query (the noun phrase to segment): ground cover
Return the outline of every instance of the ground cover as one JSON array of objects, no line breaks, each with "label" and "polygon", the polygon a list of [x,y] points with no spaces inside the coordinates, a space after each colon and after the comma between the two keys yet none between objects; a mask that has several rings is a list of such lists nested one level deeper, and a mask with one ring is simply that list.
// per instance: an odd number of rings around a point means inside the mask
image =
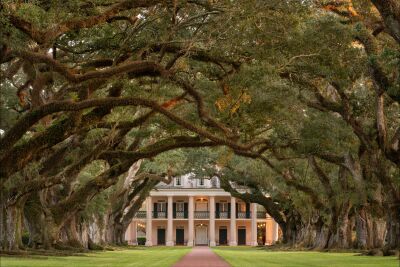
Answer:
[{"label": "ground cover", "polygon": [[213,249],[213,251],[223,258],[234,267],[317,267],[399,267],[399,261],[396,257],[360,256],[356,253],[343,253],[321,252],[286,251],[273,251],[262,248],[238,247],[218,247]]},{"label": "ground cover", "polygon": [[42,256],[20,257],[0,257],[0,266],[15,267],[88,267],[160,267],[168,267],[179,260],[185,254],[190,251],[190,248],[182,247],[153,247],[149,248],[143,247],[136,247],[127,249],[112,251],[90,253],[74,256],[65,256],[61,257],[57,256]]}]

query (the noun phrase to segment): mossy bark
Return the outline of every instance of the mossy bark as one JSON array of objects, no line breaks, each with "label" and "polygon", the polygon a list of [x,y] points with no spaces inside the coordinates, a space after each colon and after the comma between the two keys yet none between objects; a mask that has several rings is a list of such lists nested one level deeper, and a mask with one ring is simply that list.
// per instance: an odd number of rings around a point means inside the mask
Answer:
[{"label": "mossy bark", "polygon": [[2,210],[1,227],[0,225],[1,231],[1,246],[3,250],[7,250],[9,251],[23,249],[24,247],[22,241],[22,228],[23,224],[22,215],[22,206],[20,202],[14,205],[8,206],[4,203],[2,203]]},{"label": "mossy bark", "polygon": [[394,205],[393,206],[389,208],[386,221],[386,229],[387,233],[386,236],[385,245],[390,249],[400,249],[400,206]]},{"label": "mossy bark", "polygon": [[372,220],[370,215],[367,210],[367,208],[363,206],[356,212],[356,240],[355,247],[359,249],[368,249],[373,247],[372,232]]},{"label": "mossy bark", "polygon": [[125,234],[127,227],[121,223],[117,222],[113,216],[109,217],[106,229],[106,239],[107,243],[117,245],[123,245],[126,243],[125,240]]}]

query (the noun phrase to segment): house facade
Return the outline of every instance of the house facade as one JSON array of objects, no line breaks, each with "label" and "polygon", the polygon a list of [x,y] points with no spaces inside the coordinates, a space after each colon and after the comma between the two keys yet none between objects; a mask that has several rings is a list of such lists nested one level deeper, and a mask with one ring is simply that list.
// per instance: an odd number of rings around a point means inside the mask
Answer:
[{"label": "house facade", "polygon": [[[232,196],[227,192],[220,188],[219,181],[216,177],[211,179],[195,178],[187,175],[180,177],[175,177],[173,183],[168,185],[161,183],[150,193],[142,207],[136,214],[125,234],[126,241],[130,244],[136,245],[141,240],[145,240],[145,246],[164,245],[168,246],[183,245],[189,246],[202,245],[214,246],[221,245],[228,245],[232,246],[243,245],[255,246],[260,245],[270,245],[278,240],[279,226],[265,211],[262,206],[255,203],[246,203]],[[247,190],[244,188],[237,188],[238,192]]]}]

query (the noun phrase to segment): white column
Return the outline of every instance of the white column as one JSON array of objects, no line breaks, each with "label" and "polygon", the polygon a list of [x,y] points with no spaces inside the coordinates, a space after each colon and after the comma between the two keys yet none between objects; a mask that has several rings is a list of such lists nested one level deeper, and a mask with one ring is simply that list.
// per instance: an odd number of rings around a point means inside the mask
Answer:
[{"label": "white column", "polygon": [[236,220],[236,199],[233,197],[231,197],[231,207],[230,226],[230,240],[229,245],[232,246],[237,246],[237,242],[236,235],[237,237]]},{"label": "white column", "polygon": [[272,237],[273,243],[277,242],[278,240],[279,235],[278,232],[279,227],[278,223],[275,222],[277,221],[273,220],[273,230]]},{"label": "white column", "polygon": [[188,213],[189,213],[188,216],[189,221],[188,224],[188,240],[187,245],[189,246],[193,246],[194,244],[194,198],[193,196],[189,196]]},{"label": "white column", "polygon": [[145,245],[148,246],[152,246],[152,204],[151,197],[147,197],[146,202],[146,241]]},{"label": "white column", "polygon": [[209,200],[210,205],[210,209],[209,210],[210,214],[209,219],[209,226],[210,224],[209,231],[210,242],[209,245],[212,246],[216,246],[215,237],[215,198],[214,196],[210,196],[210,202]]},{"label": "white column", "polygon": [[251,203],[252,210],[251,211],[251,246],[256,246],[258,245],[257,240],[257,204],[255,203]]},{"label": "white column", "polygon": [[132,221],[131,223],[130,230],[131,228],[130,236],[131,238],[130,239],[132,243],[132,245],[137,245],[137,223],[136,221]]},{"label": "white column", "polygon": [[266,227],[265,231],[266,231],[265,245],[272,245],[273,241],[273,221],[271,217],[270,217],[268,213],[266,216]]},{"label": "white column", "polygon": [[168,208],[167,215],[168,213],[167,230],[167,240],[166,245],[169,246],[174,246],[173,235],[173,198],[172,196],[168,196]]},{"label": "white column", "polygon": [[124,236],[125,240],[128,244],[131,244],[132,243],[131,234],[130,235],[131,231],[131,224],[133,223],[129,224],[127,228]]}]

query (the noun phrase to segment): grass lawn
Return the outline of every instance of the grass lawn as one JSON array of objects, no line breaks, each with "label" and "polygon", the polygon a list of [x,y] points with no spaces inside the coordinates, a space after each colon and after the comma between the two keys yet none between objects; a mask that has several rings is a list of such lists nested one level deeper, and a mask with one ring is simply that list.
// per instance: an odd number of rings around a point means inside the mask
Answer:
[{"label": "grass lawn", "polygon": [[219,247],[212,250],[214,251],[234,267],[316,267],[395,267],[399,267],[399,261],[396,257],[358,256],[353,253],[340,253],[308,252],[303,252],[269,251],[262,248],[257,248],[239,247],[235,248],[225,247]]},{"label": "grass lawn", "polygon": [[[353,253],[331,253],[309,252],[277,251],[272,251],[261,248],[239,247],[220,247],[212,249],[234,267],[332,267],[399,267],[399,261],[394,257],[381,257],[357,256]],[[0,267],[90,267],[168,267],[179,260],[185,254],[190,251],[190,248],[182,247],[153,247],[149,248],[141,247],[125,249],[114,251],[91,253],[76,256],[56,257],[56,256],[8,257],[0,257]]]},{"label": "grass lawn", "polygon": [[0,267],[129,267],[160,267],[169,267],[178,260],[190,250],[190,248],[182,247],[176,247],[172,248],[168,247],[159,247],[145,248],[139,247],[141,248],[136,248],[113,251],[101,252],[85,254],[81,256],[77,256],[57,257],[53,256],[49,257],[42,256],[22,257],[0,257]]}]

